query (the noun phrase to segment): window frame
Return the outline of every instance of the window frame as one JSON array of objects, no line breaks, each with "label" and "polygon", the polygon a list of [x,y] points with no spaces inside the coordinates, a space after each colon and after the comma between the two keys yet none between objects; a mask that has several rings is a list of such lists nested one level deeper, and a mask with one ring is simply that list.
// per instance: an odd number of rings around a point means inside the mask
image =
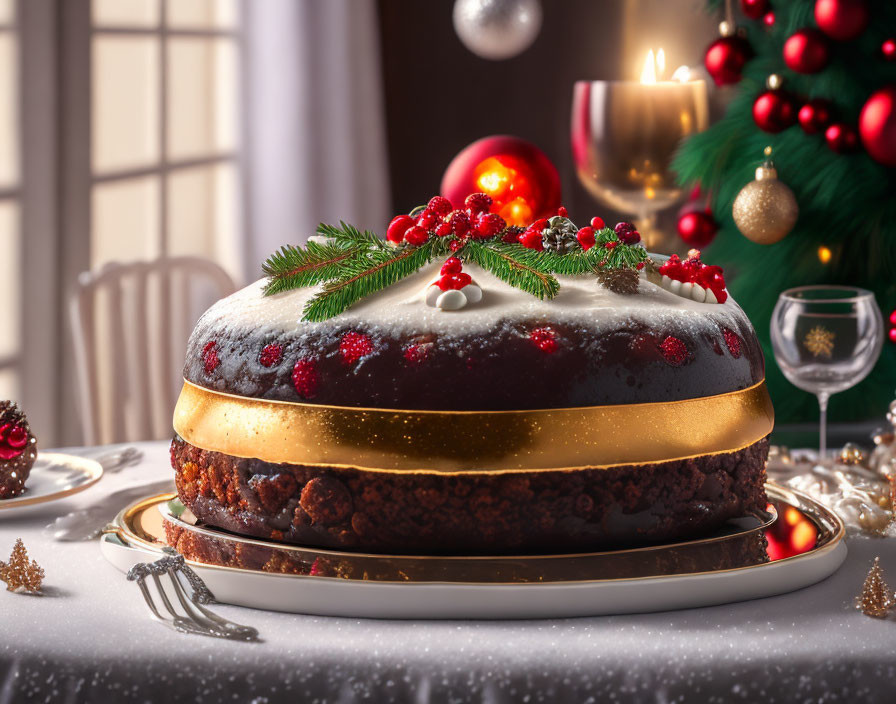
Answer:
[{"label": "window frame", "polygon": [[[247,0],[237,0],[240,22],[233,28],[174,28],[167,26],[167,0],[160,0],[158,24],[142,27],[94,26],[91,0],[67,0],[57,5],[50,0],[37,0],[58,7],[59,49],[57,82],[59,99],[58,119],[60,176],[59,180],[58,269],[57,279],[65,283],[55,296],[57,312],[48,315],[58,321],[60,356],[55,360],[58,377],[54,386],[59,391],[49,402],[57,407],[56,439],[63,444],[81,444],[81,428],[77,418],[76,375],[68,317],[68,303],[79,275],[91,269],[92,188],[98,184],[121,182],[154,175],[159,184],[157,251],[163,257],[168,251],[170,209],[168,183],[172,174],[199,167],[231,163],[237,172],[240,203],[238,227],[240,235],[236,257],[245,262],[249,241],[247,143],[248,132],[244,104],[247,52],[246,35]],[[92,159],[92,40],[98,35],[109,36],[159,37],[158,85],[159,147],[158,160],[151,165],[94,173]],[[232,39],[236,53],[236,83],[235,144],[233,149],[216,151],[197,158],[168,158],[168,131],[169,39],[182,38]],[[234,272],[244,279],[247,271]],[[20,6],[33,0],[17,0]]]}]

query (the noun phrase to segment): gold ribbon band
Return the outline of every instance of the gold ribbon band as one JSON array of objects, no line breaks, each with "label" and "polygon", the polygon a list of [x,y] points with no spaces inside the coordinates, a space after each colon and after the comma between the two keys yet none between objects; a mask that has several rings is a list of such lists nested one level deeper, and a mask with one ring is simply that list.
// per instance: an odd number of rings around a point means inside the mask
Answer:
[{"label": "gold ribbon band", "polygon": [[663,462],[742,449],[768,435],[773,428],[773,409],[764,381],[746,389],[714,396],[670,402],[516,411],[436,411],[354,408],[252,399],[211,391],[186,381],[174,412],[174,430],[189,443],[206,450],[275,463],[352,468],[388,472],[465,473],[562,470]]}]

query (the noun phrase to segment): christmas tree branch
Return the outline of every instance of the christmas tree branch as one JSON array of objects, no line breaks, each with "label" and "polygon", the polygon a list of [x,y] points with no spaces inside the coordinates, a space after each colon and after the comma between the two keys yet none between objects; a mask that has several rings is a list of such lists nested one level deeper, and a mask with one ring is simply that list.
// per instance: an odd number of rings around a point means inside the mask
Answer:
[{"label": "christmas tree branch", "polygon": [[377,249],[362,254],[341,264],[341,277],[324,285],[323,290],[306,303],[303,314],[303,321],[319,322],[333,317],[343,312],[360,299],[379,291],[412,274],[431,261],[441,247],[439,241],[430,241],[418,247],[408,247],[401,249]]},{"label": "christmas tree branch", "polygon": [[551,274],[551,270],[539,252],[516,245],[492,241],[487,244],[482,242],[470,241],[461,252],[464,259],[487,270],[507,283],[539,298],[553,298],[559,290],[559,283]]},{"label": "christmas tree branch", "polygon": [[304,249],[293,245],[284,246],[280,251],[269,257],[262,267],[263,273],[269,277],[263,293],[269,296],[285,291],[314,285],[338,276],[342,264],[362,251],[362,245],[343,242],[336,242],[323,245],[310,241]]}]

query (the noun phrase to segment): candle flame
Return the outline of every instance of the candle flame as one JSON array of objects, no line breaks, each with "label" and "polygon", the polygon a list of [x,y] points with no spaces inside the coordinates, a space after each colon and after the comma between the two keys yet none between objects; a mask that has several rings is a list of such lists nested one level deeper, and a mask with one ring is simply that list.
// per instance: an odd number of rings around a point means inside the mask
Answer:
[{"label": "candle flame", "polygon": [[647,54],[642,72],[641,73],[640,82],[643,84],[651,84],[657,82],[656,59],[654,52],[651,48]]},{"label": "candle flame", "polygon": [[655,51],[651,48],[647,53],[641,75],[640,83],[656,83],[664,79],[666,67],[666,58],[664,49],[660,48]]}]

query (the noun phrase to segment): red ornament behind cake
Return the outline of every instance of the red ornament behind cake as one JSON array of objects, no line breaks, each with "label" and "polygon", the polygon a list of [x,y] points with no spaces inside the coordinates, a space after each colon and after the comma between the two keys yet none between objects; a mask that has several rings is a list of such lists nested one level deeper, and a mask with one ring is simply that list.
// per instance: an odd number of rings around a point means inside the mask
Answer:
[{"label": "red ornament behind cake", "polygon": [[450,163],[442,179],[441,194],[458,208],[471,193],[483,192],[492,199],[491,212],[498,214],[511,225],[524,226],[539,218],[555,213],[561,202],[560,180],[556,168],[544,153],[530,142],[511,136],[489,136],[476,141],[461,151]]}]

